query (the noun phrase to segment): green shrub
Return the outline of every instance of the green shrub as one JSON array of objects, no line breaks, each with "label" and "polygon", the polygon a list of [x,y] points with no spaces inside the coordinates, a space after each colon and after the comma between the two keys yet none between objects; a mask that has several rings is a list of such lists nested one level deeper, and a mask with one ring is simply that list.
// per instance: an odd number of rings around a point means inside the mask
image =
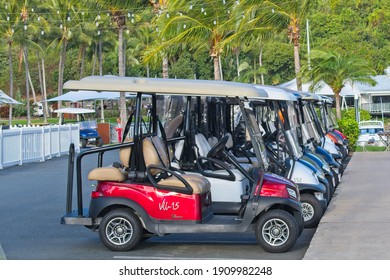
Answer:
[{"label": "green shrub", "polygon": [[[342,110],[342,119],[346,118],[350,119],[354,119],[355,121],[355,108],[350,108],[346,110]],[[369,111],[361,109],[359,111],[360,116],[360,120],[369,120],[371,119],[371,115],[370,115]]]},{"label": "green shrub", "polygon": [[355,118],[349,118],[345,117],[338,121],[338,125],[341,132],[349,139],[350,147],[353,151],[355,148],[355,146],[359,135],[359,131],[358,124]]}]

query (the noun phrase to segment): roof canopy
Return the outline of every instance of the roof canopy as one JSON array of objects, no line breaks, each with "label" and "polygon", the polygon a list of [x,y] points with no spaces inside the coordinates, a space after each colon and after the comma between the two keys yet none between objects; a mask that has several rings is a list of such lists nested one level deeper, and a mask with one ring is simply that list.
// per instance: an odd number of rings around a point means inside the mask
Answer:
[{"label": "roof canopy", "polygon": [[[69,91],[69,92],[53,98],[46,100],[42,102],[63,101],[67,101],[74,102],[92,100],[106,100],[119,99],[120,93],[118,92],[111,92],[103,91],[105,92],[91,91],[82,90],[78,91]],[[131,97],[131,93],[126,93],[127,98]]]},{"label": "roof canopy", "polygon": [[22,103],[17,101],[10,97],[1,90],[0,91],[0,105],[5,104],[12,104],[16,105],[18,104],[22,104]]},{"label": "roof canopy", "polygon": [[268,95],[269,96],[264,98],[264,99],[273,100],[295,101],[297,100],[297,97],[289,91],[285,89],[280,87],[270,86],[260,85],[256,85],[257,88],[260,88],[266,91]]},{"label": "roof canopy", "polygon": [[75,90],[90,90],[103,92],[105,91],[128,92],[141,92],[174,95],[214,96],[225,97],[235,97],[239,96],[248,97],[267,97],[267,93],[262,89],[258,88],[251,84],[222,81],[206,80],[174,79],[148,78],[125,77],[109,76],[90,76],[77,81],[69,81],[64,84],[64,89]]},{"label": "roof canopy", "polygon": [[80,114],[93,113],[96,111],[92,109],[80,108],[60,108],[54,111],[56,113],[64,114],[62,113],[75,114]]}]

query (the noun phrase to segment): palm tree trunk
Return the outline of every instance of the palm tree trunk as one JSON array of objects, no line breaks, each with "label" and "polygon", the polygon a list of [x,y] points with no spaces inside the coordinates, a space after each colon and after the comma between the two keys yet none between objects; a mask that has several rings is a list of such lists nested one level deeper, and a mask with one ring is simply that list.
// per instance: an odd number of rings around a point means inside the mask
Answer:
[{"label": "palm tree trunk", "polygon": [[102,76],[103,74],[102,56],[102,43],[101,36],[99,36],[99,43],[98,54],[99,70],[99,75]]},{"label": "palm tree trunk", "polygon": [[[43,79],[42,75],[43,67],[41,67],[41,62],[43,61],[39,59],[41,59],[41,55],[38,51],[36,54],[38,61],[37,60],[38,65],[39,87],[40,85],[41,98],[43,94],[44,95],[43,83]],[[43,113],[44,123],[48,122],[47,121],[47,102],[44,102],[43,105]],[[44,97],[40,99],[46,100],[47,99],[43,96]]]},{"label": "palm tree trunk", "polygon": [[123,26],[120,26],[118,29],[118,59],[119,59],[118,63],[119,71],[119,75],[120,77],[124,77],[125,76],[124,67],[124,63],[123,46]]},{"label": "palm tree trunk", "polygon": [[80,70],[79,75],[80,73],[80,80],[83,76],[84,68],[85,55],[86,47],[84,44],[81,48],[81,57],[80,66]]},{"label": "palm tree trunk", "polygon": [[36,97],[35,89],[32,82],[31,76],[29,70],[28,72],[28,79],[31,89],[33,97],[33,103],[36,103],[37,102]]},{"label": "palm tree trunk", "polygon": [[126,54],[127,46],[127,42],[124,38],[123,43],[123,68],[124,76],[126,76],[126,67],[127,61]]},{"label": "palm tree trunk", "polygon": [[340,91],[335,91],[335,94],[336,116],[339,121],[341,118],[340,100]]},{"label": "palm tree trunk", "polygon": [[40,53],[38,52],[36,53],[37,59],[37,65],[38,63],[37,68],[38,72],[39,86],[41,94],[43,94],[43,89],[42,72],[40,56]]},{"label": "palm tree trunk", "polygon": [[31,123],[30,105],[29,86],[28,76],[29,76],[28,58],[28,54],[27,45],[25,45],[24,48],[25,67],[25,74],[26,92],[26,99],[27,119],[27,124],[30,125]]},{"label": "palm tree trunk", "polygon": [[256,60],[254,60],[253,70],[254,82],[252,83],[257,84],[257,80],[256,69]]},{"label": "palm tree trunk", "polygon": [[214,68],[214,79],[217,80],[221,80],[220,68],[219,61],[219,55],[215,55],[217,56],[213,56]]},{"label": "palm tree trunk", "polygon": [[[58,88],[58,96],[62,95],[63,87],[63,80],[65,64],[66,56],[67,42],[68,41],[64,40],[62,46],[60,57],[59,67],[59,71]],[[61,108],[61,103],[59,100],[58,104],[58,108]]]},{"label": "palm tree trunk", "polygon": [[97,46],[95,45],[94,53],[93,56],[92,67],[92,71],[91,75],[93,76],[95,72],[96,63],[97,51]]},{"label": "palm tree trunk", "polygon": [[[119,58],[118,64],[119,69],[119,74],[120,78],[125,76],[123,48],[123,31],[124,27],[123,26],[119,26],[118,31],[118,60]],[[127,120],[126,103],[125,92],[120,92],[119,107],[120,109],[121,127],[124,128]]]},{"label": "palm tree trunk", "polygon": [[169,62],[167,56],[165,56],[164,55],[162,64],[163,70],[163,78],[169,78]]},{"label": "palm tree trunk", "polygon": [[[28,81],[32,91],[33,97],[33,103],[36,103],[37,102],[36,98],[35,89],[32,82],[31,76],[29,70],[30,69],[27,69],[27,73]],[[23,55],[23,59],[25,60],[25,63],[27,63],[26,60],[26,51]]]},{"label": "palm tree trunk", "polygon": [[[263,66],[262,59],[263,52],[263,48],[261,45],[259,55],[259,67],[261,68]],[[264,79],[264,75],[265,74],[261,73],[261,84],[263,85],[265,84]]]},{"label": "palm tree trunk", "polygon": [[240,77],[240,73],[239,64],[240,66],[239,59],[239,48],[237,48],[239,47],[235,48],[236,61],[237,73],[237,77]]},{"label": "palm tree trunk", "polygon": [[300,67],[301,69],[300,64],[299,47],[299,44],[294,44],[294,59],[295,71],[297,87],[297,90],[301,91],[302,89],[302,85],[301,78],[299,77]]},{"label": "palm tree trunk", "polygon": [[[9,48],[8,47],[9,63],[10,81],[10,91],[9,93],[11,98],[13,98],[13,74],[12,57],[12,42],[11,40],[8,44]],[[12,118],[13,108],[11,103],[9,106],[9,125],[13,124],[12,123]]]},{"label": "palm tree trunk", "polygon": [[223,73],[222,64],[221,57],[220,54],[218,60],[219,58],[219,66],[220,76],[220,80],[224,80],[223,77]]},{"label": "palm tree trunk", "polygon": [[[41,65],[42,69],[42,75],[43,93],[43,97],[45,101],[47,98],[46,84],[45,71],[45,62],[44,55],[42,55],[42,61]],[[44,121],[46,124],[47,120],[48,115],[49,117],[48,103],[46,102],[44,102]]]}]

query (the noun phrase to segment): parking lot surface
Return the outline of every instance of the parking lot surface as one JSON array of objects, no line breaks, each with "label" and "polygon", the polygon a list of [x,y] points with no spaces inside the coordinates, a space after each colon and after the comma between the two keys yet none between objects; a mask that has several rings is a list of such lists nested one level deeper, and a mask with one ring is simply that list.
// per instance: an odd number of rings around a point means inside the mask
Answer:
[{"label": "parking lot surface", "polygon": [[304,257],[305,260],[390,260],[390,176],[390,152],[355,152],[348,165],[341,182],[335,193],[334,197],[320,223],[308,249]]},{"label": "parking lot surface", "polygon": [[[98,234],[80,226],[65,226],[60,224],[60,217],[64,214],[65,205],[67,167],[67,157],[55,158],[44,162],[12,167],[0,170],[0,259],[44,259],[172,259],[220,259],[319,260],[375,260],[379,259],[390,260],[390,246],[388,241],[390,236],[390,185],[388,178],[390,163],[390,152],[363,152],[354,153],[346,169],[341,183],[337,189],[334,196],[317,229],[306,229],[290,252],[279,254],[271,254],[264,251],[257,244],[255,237],[249,234],[239,236],[215,234],[211,236],[203,234],[198,235],[174,234],[162,237],[153,237],[139,245],[134,251],[117,253],[106,250],[99,240]],[[115,156],[108,155],[104,166],[117,160]],[[86,194],[85,199],[86,206],[90,190],[89,184],[85,183]],[[96,159],[90,159],[91,170],[96,164]],[[84,179],[89,170],[85,170]]]}]

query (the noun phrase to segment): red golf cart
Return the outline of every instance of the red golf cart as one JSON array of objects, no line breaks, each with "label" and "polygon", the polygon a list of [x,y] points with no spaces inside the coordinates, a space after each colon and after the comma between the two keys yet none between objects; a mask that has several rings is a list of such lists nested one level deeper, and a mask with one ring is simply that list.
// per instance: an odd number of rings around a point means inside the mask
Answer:
[{"label": "red golf cart", "polygon": [[[215,233],[219,232],[234,233],[253,231],[263,249],[270,252],[285,252],[294,245],[303,228],[303,223],[299,192],[296,184],[289,180],[267,172],[261,160],[264,156],[265,151],[261,135],[255,133],[251,126],[257,125],[253,115],[241,103],[243,115],[255,153],[260,162],[249,171],[242,168],[225,150],[227,138],[223,136],[208,152],[206,157],[197,157],[193,138],[194,134],[190,130],[190,118],[186,118],[180,135],[167,138],[158,115],[159,110],[164,106],[164,97],[178,96],[188,98],[224,97],[245,100],[246,96],[266,96],[266,92],[251,85],[229,82],[214,81],[91,76],[78,81],[70,81],[64,84],[64,89],[76,89],[106,91],[122,91],[133,92],[137,95],[134,113],[130,117],[124,130],[123,143],[81,152],[75,160],[74,148],[70,147],[66,212],[61,220],[61,224],[74,225],[83,225],[99,233],[102,243],[111,250],[118,251],[130,250],[145,237],[173,233]],[[88,179],[97,183],[90,196],[89,209],[83,209],[83,195],[82,172],[85,168],[83,158],[92,154],[98,154],[97,167],[88,173]],[[223,192],[236,194],[241,207],[237,213],[216,213],[213,208],[213,196],[217,197],[223,185],[227,186]],[[178,142],[183,143],[188,159],[175,168],[172,163],[174,151],[170,149]],[[120,161],[108,166],[102,166],[104,152],[118,150]],[[77,209],[72,208],[74,162],[76,165]],[[187,114],[191,112],[191,102],[187,102]],[[211,172],[204,172],[205,166],[211,166]],[[144,108],[143,104],[148,104],[148,110]]]}]

